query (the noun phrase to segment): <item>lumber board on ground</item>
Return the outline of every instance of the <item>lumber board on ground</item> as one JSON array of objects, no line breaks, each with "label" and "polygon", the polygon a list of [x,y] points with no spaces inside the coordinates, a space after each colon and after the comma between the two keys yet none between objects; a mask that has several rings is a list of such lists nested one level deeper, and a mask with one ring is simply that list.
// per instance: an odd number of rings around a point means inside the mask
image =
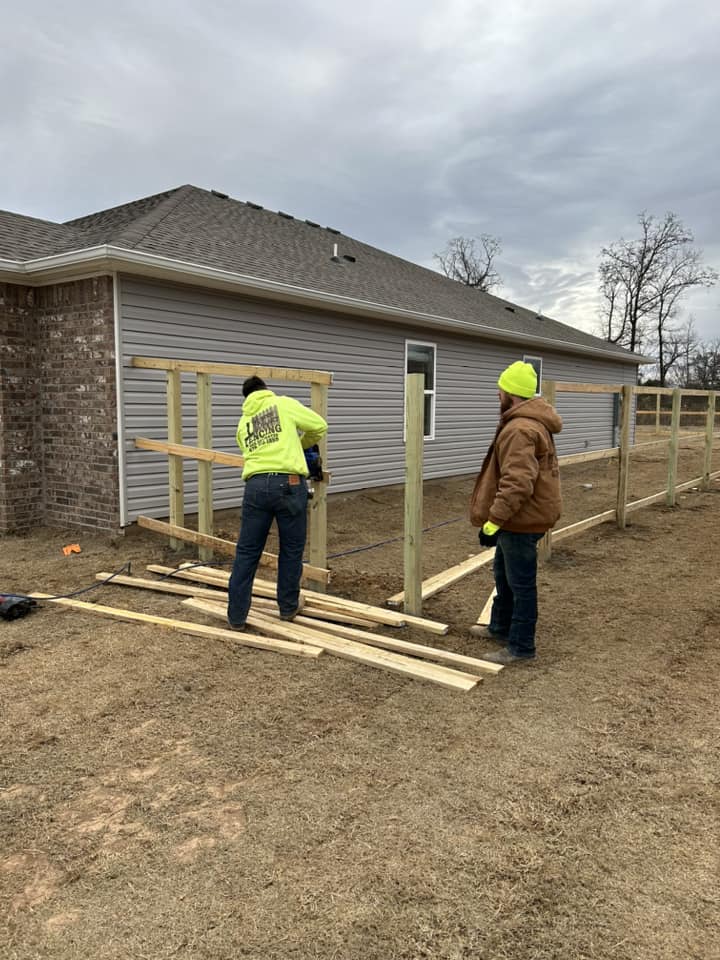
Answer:
[{"label": "lumber board on ground", "polygon": [[316,659],[322,652],[320,648],[280,639],[262,637],[245,632],[240,633],[229,629],[210,627],[206,625],[146,614],[73,599],[61,598],[55,599],[50,595],[42,593],[33,593],[32,598],[122,621],[136,622],[206,638],[220,639],[241,645],[268,651]]},{"label": "lumber board on ground", "polygon": [[[177,527],[164,521],[146,517],[140,515],[137,520],[138,525],[155,532],[166,534],[187,542],[210,547],[225,556],[234,557],[236,545],[229,541],[182,527]],[[315,567],[307,564],[303,564],[303,576],[315,580],[328,580],[330,575],[328,570]],[[261,562],[276,570],[278,565],[278,556],[264,551],[261,556]]]},{"label": "lumber board on ground", "polygon": [[[423,583],[422,592],[423,601],[433,596],[446,587],[455,583],[484,566],[493,561],[495,553],[494,547],[480,553],[444,571],[429,578]],[[387,600],[388,605],[394,608],[402,604],[404,597],[404,592],[400,592]]]},{"label": "lumber board on ground", "polygon": [[[301,609],[304,616],[331,623],[360,627],[364,629],[373,629],[378,626],[375,622],[333,610],[325,609],[310,605],[306,605]],[[263,611],[270,610],[280,615],[276,601],[268,598],[253,596],[252,605]]]},{"label": "lumber board on ground", "polygon": [[220,588],[212,590],[194,586],[189,583],[174,583],[169,581],[155,580],[126,575],[114,574],[107,572],[96,573],[96,580],[101,581],[111,578],[108,585],[116,584],[146,590],[184,596],[196,596],[221,602],[226,598]]},{"label": "lumber board on ground", "polygon": [[258,376],[265,380],[275,380],[332,385],[332,374],[324,371],[250,365],[216,362],[198,362],[173,359],[142,357],[136,356],[131,359],[131,365],[138,368],[164,370],[174,370],[182,372],[216,374],[225,376],[246,378],[252,376]]},{"label": "lumber board on ground", "polygon": [[[471,673],[498,673],[503,669],[502,665],[492,663],[481,658],[473,657],[415,643],[351,628],[342,625],[315,621],[303,612],[292,621],[300,626],[318,629],[345,638],[418,658],[437,662],[463,669]],[[219,617],[223,612],[223,608],[216,604]],[[280,615],[274,614],[273,619]]]},{"label": "lumber board on ground", "polygon": [[[310,601],[312,605],[327,609],[339,610],[343,612],[355,613],[362,617],[390,626],[397,627],[405,626],[410,619],[403,614],[360,602],[310,590],[303,589],[302,594],[306,603]],[[432,632],[446,633],[449,626],[432,621],[428,621],[423,618],[417,618],[417,625],[421,625]],[[276,590],[276,584],[256,577],[253,586],[253,590],[270,590],[274,597]],[[230,574],[226,571],[207,569],[208,574],[217,578],[212,582],[229,582]],[[200,567],[194,569],[206,574],[206,568]],[[180,564],[180,569],[184,569],[185,565]]]},{"label": "lumber board on ground", "polygon": [[[395,653],[352,641],[317,630],[301,626],[294,622],[285,624],[263,615],[251,613],[248,617],[248,624],[273,636],[310,643],[335,656],[414,678],[427,680],[455,690],[467,691],[475,687],[479,681],[479,677],[445,667],[423,662]],[[188,606],[217,617],[217,605],[207,601],[190,599],[182,602]]]},{"label": "lumber board on ground", "polygon": [[497,594],[496,588],[494,588],[490,595],[477,619],[476,623],[479,625],[489,625],[490,621],[492,608],[494,600]]}]

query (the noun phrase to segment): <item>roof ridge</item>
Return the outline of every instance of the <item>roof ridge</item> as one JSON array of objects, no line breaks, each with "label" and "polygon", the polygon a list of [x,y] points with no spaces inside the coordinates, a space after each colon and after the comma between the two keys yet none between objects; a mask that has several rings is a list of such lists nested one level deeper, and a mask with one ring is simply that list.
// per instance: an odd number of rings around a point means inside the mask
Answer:
[{"label": "roof ridge", "polygon": [[107,242],[121,246],[136,247],[192,192],[199,189],[190,184],[185,184],[173,190],[170,194],[148,212],[140,216],[124,227],[116,237],[108,238]]}]

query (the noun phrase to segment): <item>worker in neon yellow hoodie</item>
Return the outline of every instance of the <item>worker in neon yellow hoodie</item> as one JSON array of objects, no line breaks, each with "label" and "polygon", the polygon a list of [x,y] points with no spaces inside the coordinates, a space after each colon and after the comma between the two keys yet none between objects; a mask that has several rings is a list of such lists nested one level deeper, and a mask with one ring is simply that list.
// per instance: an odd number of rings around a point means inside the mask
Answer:
[{"label": "worker in neon yellow hoodie", "polygon": [[237,442],[245,458],[243,477],[245,484],[240,531],[233,568],[229,583],[228,622],[235,629],[244,629],[251,602],[253,580],[273,521],[277,522],[279,537],[279,554],[277,584],[277,600],[282,620],[292,620],[298,612],[303,558],[307,534],[308,470],[304,450],[316,444],[327,431],[327,423],[322,417],[293,398],[277,395],[269,389],[261,378],[252,376],[243,383],[244,404],[236,435]]}]

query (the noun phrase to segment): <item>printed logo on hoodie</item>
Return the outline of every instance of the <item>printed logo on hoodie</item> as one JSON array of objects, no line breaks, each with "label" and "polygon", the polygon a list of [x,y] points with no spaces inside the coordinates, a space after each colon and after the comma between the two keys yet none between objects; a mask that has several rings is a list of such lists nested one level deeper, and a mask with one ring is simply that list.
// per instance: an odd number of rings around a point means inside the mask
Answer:
[{"label": "printed logo on hoodie", "polygon": [[269,444],[278,443],[282,427],[280,421],[277,405],[273,405],[248,420],[246,424],[246,434],[242,444],[249,454]]}]

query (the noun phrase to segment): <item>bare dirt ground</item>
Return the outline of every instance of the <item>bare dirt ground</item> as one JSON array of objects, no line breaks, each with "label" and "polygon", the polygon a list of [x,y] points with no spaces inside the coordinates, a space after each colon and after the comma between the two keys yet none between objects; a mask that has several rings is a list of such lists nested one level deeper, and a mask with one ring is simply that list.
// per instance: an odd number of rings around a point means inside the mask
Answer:
[{"label": "bare dirt ground", "polygon": [[[720,957],[720,854],[718,681],[720,670],[720,483],[710,491],[684,494],[674,510],[659,505],[633,514],[626,532],[605,524],[556,547],[552,561],[540,570],[539,661],[487,679],[466,695],[324,656],[312,663],[47,606],[28,619],[0,625],[0,954],[8,960],[137,958],[447,960],[709,960]],[[161,539],[135,529],[118,538],[52,530],[0,541],[2,588],[66,592],[92,582],[95,572],[133,561],[134,573],[168,556]],[[337,554],[401,534],[401,491],[390,488],[330,498],[330,551]],[[379,602],[402,587],[401,543],[334,559],[334,592]],[[491,590],[491,573],[484,569],[429,601],[425,613],[452,625],[439,644],[462,652],[482,652],[465,634]],[[616,464],[603,462],[564,468],[565,524],[612,507]],[[460,520],[426,534],[426,576],[477,552],[476,532]],[[471,478],[426,483],[425,521],[427,526],[463,516]],[[107,585],[89,595],[92,601],[188,618],[175,599]],[[636,499],[663,488],[664,456],[650,448],[634,456],[630,495]],[[682,452],[679,481],[701,474],[698,444]],[[82,554],[63,558],[61,546],[80,541]],[[232,536],[234,518],[225,515],[219,524]],[[432,643],[430,635],[402,631],[409,638]]]}]

